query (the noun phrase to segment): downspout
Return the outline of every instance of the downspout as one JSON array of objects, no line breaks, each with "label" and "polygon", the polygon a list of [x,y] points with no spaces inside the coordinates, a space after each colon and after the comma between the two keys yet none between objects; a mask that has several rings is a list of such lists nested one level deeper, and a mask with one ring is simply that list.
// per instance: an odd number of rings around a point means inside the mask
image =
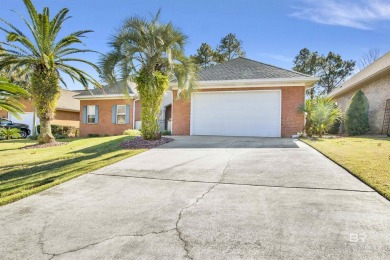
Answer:
[{"label": "downspout", "polygon": [[34,105],[33,112],[33,123],[32,136],[35,137],[36,135],[36,114],[35,107]]},{"label": "downspout", "polygon": [[135,113],[136,107],[135,102],[139,100],[140,99],[134,99],[133,102],[133,117],[132,128],[135,129]]}]

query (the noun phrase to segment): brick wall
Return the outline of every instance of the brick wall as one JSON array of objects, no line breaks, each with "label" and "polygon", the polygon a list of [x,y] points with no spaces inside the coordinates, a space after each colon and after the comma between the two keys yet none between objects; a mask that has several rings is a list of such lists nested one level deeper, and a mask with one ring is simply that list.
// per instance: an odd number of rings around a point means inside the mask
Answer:
[{"label": "brick wall", "polygon": [[79,128],[80,124],[80,112],[66,111],[61,110],[57,110],[55,115],[55,119],[52,122],[52,124],[63,125],[67,126],[71,126]]},{"label": "brick wall", "polygon": [[[383,123],[386,101],[388,99],[390,99],[390,75],[388,75],[376,80],[368,83],[361,87],[361,89],[365,94],[369,102],[369,110],[370,134],[381,134]],[[355,89],[335,98],[334,99],[342,110],[344,115],[347,108],[349,102],[353,95],[358,89]],[[344,128],[342,123],[342,132],[344,132]]]},{"label": "brick wall", "polygon": [[177,92],[175,89],[173,92],[172,117],[172,134],[175,135],[189,135],[190,133],[190,116],[191,104],[190,100],[182,99],[178,99],[177,96]]},{"label": "brick wall", "polygon": [[[86,124],[82,123],[82,111],[80,114],[80,136],[85,137],[89,134],[99,134],[100,136],[109,135],[121,135],[124,131],[128,129],[132,129],[133,115],[133,100],[121,99],[109,99],[105,100],[80,100],[81,110],[82,110],[84,106],[93,105],[99,105],[99,122],[96,124]],[[112,105],[130,105],[130,124],[112,124]]]},{"label": "brick wall", "polygon": [[[304,102],[305,94],[305,88],[303,87],[288,87],[252,88],[240,88],[218,89],[209,89],[197,90],[202,92],[213,91],[227,91],[260,90],[282,90],[282,117],[281,121],[282,137],[291,137],[291,135],[302,131],[304,127],[304,115],[298,111],[298,106]],[[190,117],[191,101],[177,98],[177,91],[173,91],[173,124],[172,135],[190,135]]]},{"label": "brick wall", "polygon": [[[63,125],[70,126],[79,127],[79,124],[80,112],[69,111],[57,110],[55,114],[54,121],[53,119],[52,124]],[[21,100],[20,103],[22,103],[24,106],[23,110],[26,112],[33,112],[34,110],[34,105],[32,101],[28,100]],[[8,117],[8,112],[3,110],[0,110],[0,118],[3,117]]]},{"label": "brick wall", "polygon": [[138,101],[135,101],[135,109],[136,107],[135,114],[135,121],[141,121],[141,104],[140,100],[136,100]]}]

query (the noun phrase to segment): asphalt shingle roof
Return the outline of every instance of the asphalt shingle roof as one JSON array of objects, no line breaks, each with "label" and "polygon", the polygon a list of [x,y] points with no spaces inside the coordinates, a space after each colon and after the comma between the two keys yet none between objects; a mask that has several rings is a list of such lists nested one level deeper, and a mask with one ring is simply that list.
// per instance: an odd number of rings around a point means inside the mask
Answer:
[{"label": "asphalt shingle roof", "polygon": [[[119,95],[124,93],[124,89],[122,84],[116,84],[118,85],[108,86],[102,86],[102,89],[97,88],[81,91],[79,91],[81,92],[73,97],[85,96],[102,95]],[[128,87],[129,94],[134,94],[134,91],[130,88],[132,87]]]},{"label": "asphalt shingle roof", "polygon": [[288,70],[245,58],[237,58],[232,60],[219,64],[209,67],[200,71],[198,80],[202,81],[235,80],[256,79],[290,78],[310,78],[310,76],[308,75],[289,70]]}]

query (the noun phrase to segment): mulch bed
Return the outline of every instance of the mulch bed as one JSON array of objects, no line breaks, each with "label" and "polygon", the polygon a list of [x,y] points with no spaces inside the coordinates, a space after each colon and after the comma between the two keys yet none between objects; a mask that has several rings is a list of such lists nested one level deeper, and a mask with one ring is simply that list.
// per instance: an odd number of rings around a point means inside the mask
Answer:
[{"label": "mulch bed", "polygon": [[66,145],[69,143],[65,142],[51,142],[53,143],[39,144],[35,144],[26,146],[21,148],[22,149],[32,149],[45,148],[59,146]]},{"label": "mulch bed", "polygon": [[125,149],[151,149],[159,146],[173,141],[175,139],[165,137],[161,137],[161,139],[157,140],[146,140],[141,137],[137,137],[133,139],[128,141],[126,141],[121,143],[120,146]]}]

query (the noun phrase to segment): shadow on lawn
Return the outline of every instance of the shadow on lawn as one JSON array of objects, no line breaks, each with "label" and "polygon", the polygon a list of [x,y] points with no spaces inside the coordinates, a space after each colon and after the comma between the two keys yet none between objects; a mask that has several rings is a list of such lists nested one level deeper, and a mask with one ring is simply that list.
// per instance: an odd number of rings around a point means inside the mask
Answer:
[{"label": "shadow on lawn", "polygon": [[[81,163],[84,161],[96,159],[104,154],[120,150],[120,143],[124,140],[130,138],[126,136],[125,137],[113,140],[112,140],[79,150],[68,152],[68,154],[72,154],[77,157],[69,158],[61,158],[57,161],[40,164],[35,163],[10,165],[6,167],[1,167],[0,171],[3,171],[17,167],[24,167],[16,170],[11,170],[0,175],[0,198],[2,193],[23,187],[30,189],[47,184],[63,177],[66,175],[70,175],[77,170],[87,169],[98,162],[96,161]],[[72,168],[60,174],[55,175],[55,171],[63,167],[70,167]],[[105,160],[109,160],[117,156],[113,156],[103,159]]]},{"label": "shadow on lawn", "polygon": [[[72,173],[76,175],[78,170],[88,170],[91,164],[95,164],[96,160],[87,164],[83,164],[78,167],[76,166],[66,170],[59,174],[55,174],[47,178],[42,177],[42,178],[33,179],[30,181],[26,181],[29,179],[40,175],[44,173],[42,172],[48,171],[65,166],[69,166],[85,160],[94,159],[100,155],[93,154],[79,157],[59,162],[51,163],[40,166],[35,167],[28,169],[22,169],[9,172],[5,174],[0,175],[0,198],[4,195],[7,196],[21,192],[21,190],[27,190],[42,186],[60,179],[67,176],[67,175],[72,176]],[[118,156],[110,156],[112,157],[105,158],[105,160],[109,160]],[[16,192],[6,193],[13,190]],[[3,188],[1,186],[8,186]]]}]

